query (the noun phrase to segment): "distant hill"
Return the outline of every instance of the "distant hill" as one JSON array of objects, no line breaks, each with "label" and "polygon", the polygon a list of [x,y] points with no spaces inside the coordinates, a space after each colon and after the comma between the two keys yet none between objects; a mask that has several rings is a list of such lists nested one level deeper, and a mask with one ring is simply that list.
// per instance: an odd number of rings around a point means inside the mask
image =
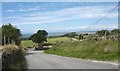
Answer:
[{"label": "distant hill", "polygon": [[[50,32],[49,34],[48,32],[48,36],[56,36],[63,35],[68,33],[70,32]],[[81,34],[88,33],[93,34],[97,31],[78,31],[75,33],[79,34]],[[26,34],[22,34],[22,38],[26,38],[30,37],[33,33],[24,33]]]},{"label": "distant hill", "polygon": [[31,36],[33,34],[31,33],[24,33],[26,34],[22,34],[22,38],[27,38]]}]

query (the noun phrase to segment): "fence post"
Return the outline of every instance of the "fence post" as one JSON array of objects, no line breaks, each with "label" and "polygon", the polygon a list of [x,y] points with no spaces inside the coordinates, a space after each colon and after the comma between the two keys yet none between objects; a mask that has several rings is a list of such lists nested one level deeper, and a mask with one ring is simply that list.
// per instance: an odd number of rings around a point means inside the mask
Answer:
[{"label": "fence post", "polygon": [[6,45],[6,37],[4,35],[4,45]]},{"label": "fence post", "polygon": [[11,44],[14,44],[13,39],[11,40]]},{"label": "fence post", "polygon": [[8,37],[8,44],[10,44],[10,39]]},{"label": "fence post", "polygon": [[15,46],[15,41],[13,43]]}]

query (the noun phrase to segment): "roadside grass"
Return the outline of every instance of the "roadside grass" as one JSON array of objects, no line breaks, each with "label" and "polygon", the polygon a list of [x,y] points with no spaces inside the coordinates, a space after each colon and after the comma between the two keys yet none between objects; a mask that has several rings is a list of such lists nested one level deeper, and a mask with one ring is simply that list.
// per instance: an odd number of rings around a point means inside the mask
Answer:
[{"label": "roadside grass", "polygon": [[[85,59],[91,59],[98,60],[109,61],[113,61],[118,60],[119,55],[117,54],[119,53],[118,50],[118,41],[108,40],[99,40],[96,42],[95,40],[91,40],[77,41],[73,41],[69,38],[65,37],[62,37],[58,38],[52,38],[47,42],[52,43],[54,43],[53,47],[49,49],[44,51],[44,53],[53,54],[64,56],[73,57]],[[105,49],[108,48],[110,49],[110,52],[105,52]],[[62,41],[62,43],[58,43],[60,42]]]}]

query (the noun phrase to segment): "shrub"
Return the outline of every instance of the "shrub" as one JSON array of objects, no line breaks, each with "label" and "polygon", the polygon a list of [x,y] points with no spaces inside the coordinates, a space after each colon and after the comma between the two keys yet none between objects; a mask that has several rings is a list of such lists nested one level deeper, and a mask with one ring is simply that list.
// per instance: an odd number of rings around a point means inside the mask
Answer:
[{"label": "shrub", "polygon": [[2,48],[3,52],[9,52],[18,51],[19,49],[19,47],[14,45],[7,45],[3,46],[3,50]]},{"label": "shrub", "polygon": [[[22,52],[19,48],[18,46],[15,46],[15,45],[6,45],[6,46],[3,46],[3,53],[2,53],[2,68],[4,71],[5,69],[18,69],[20,71],[20,69],[24,68],[24,67],[26,67],[26,61],[25,61],[25,58]],[[22,71],[22,70],[21,71]]]}]

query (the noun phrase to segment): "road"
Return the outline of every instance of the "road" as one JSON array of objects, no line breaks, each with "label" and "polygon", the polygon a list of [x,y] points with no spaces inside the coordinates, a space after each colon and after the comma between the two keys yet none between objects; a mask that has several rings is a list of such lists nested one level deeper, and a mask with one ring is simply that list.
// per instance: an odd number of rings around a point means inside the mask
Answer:
[{"label": "road", "polygon": [[48,54],[44,54],[43,51],[35,51],[29,50],[26,55],[27,65],[28,65],[28,69],[118,69],[118,66],[116,65],[111,64],[107,63],[93,62],[88,60],[84,60],[75,58],[66,57],[54,55]]}]

